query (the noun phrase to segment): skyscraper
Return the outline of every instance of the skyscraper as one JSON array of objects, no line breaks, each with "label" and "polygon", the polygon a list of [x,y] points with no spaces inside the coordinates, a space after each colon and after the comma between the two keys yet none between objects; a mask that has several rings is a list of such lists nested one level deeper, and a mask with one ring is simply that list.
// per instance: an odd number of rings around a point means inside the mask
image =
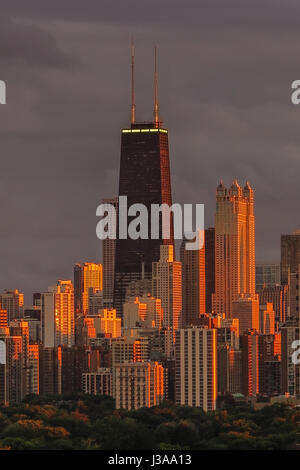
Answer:
[{"label": "skyscraper", "polygon": [[213,297],[214,311],[219,314],[225,313],[227,317],[231,317],[232,313],[232,302],[238,299],[240,295],[244,294],[250,296],[255,295],[255,231],[254,198],[253,190],[248,182],[247,182],[243,190],[240,186],[236,179],[228,191],[222,182],[218,185],[216,195],[215,236],[215,293]]},{"label": "skyscraper", "polygon": [[245,331],[251,329],[255,330],[259,333],[259,304],[258,295],[249,296],[241,295],[239,299],[232,301],[232,317],[239,319],[239,332],[241,336]]},{"label": "skyscraper", "polygon": [[149,407],[158,406],[164,398],[164,369],[161,363],[155,362],[129,362],[116,365],[115,382],[115,392],[116,408],[119,409],[124,408],[129,410],[134,409],[138,409],[144,407]]},{"label": "skyscraper", "polygon": [[174,249],[173,245],[161,245],[159,262],[153,262],[152,281],[152,291],[155,298],[161,299],[161,304],[163,311],[163,327],[169,329],[174,332],[181,326],[182,300],[182,269],[181,262],[174,260]]},{"label": "skyscraper", "polygon": [[296,272],[300,263],[300,231],[297,231],[291,234],[281,235],[281,284],[288,284],[288,269],[292,273]]},{"label": "skyscraper", "polygon": [[94,263],[87,262],[82,264],[76,264],[74,267],[74,284],[75,306],[75,312],[85,315],[89,314],[90,301],[92,296],[103,289],[102,269],[102,265]]},{"label": "skyscraper", "polygon": [[206,312],[211,314],[212,310],[212,296],[215,291],[215,227],[211,227],[205,230],[205,276],[206,294],[205,299],[206,297]]},{"label": "skyscraper", "polygon": [[264,288],[273,287],[280,284],[280,264],[275,262],[257,262],[256,265],[256,291],[258,292]]},{"label": "skyscraper", "polygon": [[[116,239],[107,238],[102,241],[102,250],[103,272],[103,308],[111,308],[113,305],[114,282],[115,262]],[[105,199],[103,200],[103,204],[108,204],[112,205],[115,209],[117,214],[118,208],[118,198]]]},{"label": "skyscraper", "polygon": [[206,312],[206,298],[205,293],[206,289],[205,280],[205,244],[200,250],[186,250],[185,247],[182,251],[182,305],[182,326],[190,326],[192,321],[199,318],[200,315]]},{"label": "skyscraper", "polygon": [[114,309],[102,309],[100,313],[100,326],[101,332],[106,334],[110,334],[112,338],[120,337],[121,335],[121,320],[116,314],[116,310]]},{"label": "skyscraper", "polygon": [[[137,123],[135,117],[134,76],[134,54],[132,50],[132,89],[131,128],[122,129],[121,136],[121,148],[119,186],[119,196],[127,196],[127,207],[139,203],[145,205],[148,211],[148,234],[151,234],[152,227],[150,213],[152,204],[163,204],[172,205],[170,172],[168,137],[168,131],[163,127],[159,117],[157,93],[157,72],[155,59],[154,116],[153,122]],[[130,282],[140,279],[143,270],[145,279],[151,279],[152,262],[158,261],[160,253],[160,244],[174,244],[173,227],[173,219],[170,224],[170,238],[162,240],[162,225],[160,216],[157,240],[148,235],[148,239],[123,239],[118,236],[119,224],[117,224],[117,232],[114,289],[114,306],[121,316],[126,293],[126,288]],[[128,217],[127,228],[134,217]],[[122,209],[119,202],[119,211]]]},{"label": "skyscraper", "polygon": [[255,330],[248,330],[241,335],[242,363],[242,393],[246,396],[254,396],[258,395],[259,391],[259,333]]},{"label": "skyscraper", "polygon": [[45,348],[54,348],[61,345],[65,345],[69,347],[73,346],[75,342],[75,325],[74,302],[74,289],[71,280],[59,280],[55,286],[49,287],[48,292],[42,294],[41,300],[42,330],[42,341]]},{"label": "skyscraper", "polygon": [[7,318],[8,322],[15,318],[22,318],[23,314],[24,294],[15,289],[16,290],[5,290],[4,293],[0,294],[0,303],[3,309],[7,311]]},{"label": "skyscraper", "polygon": [[175,363],[176,378],[175,381],[175,396],[177,405],[184,405],[201,407],[205,411],[211,411],[216,408],[217,390],[217,330],[205,328],[192,327],[176,330]]},{"label": "skyscraper", "polygon": [[264,305],[269,302],[272,303],[275,313],[275,319],[283,323],[285,322],[288,316],[288,308],[290,301],[290,294],[288,285],[277,285],[279,286],[267,287],[262,289],[259,293],[259,301],[260,305]]}]

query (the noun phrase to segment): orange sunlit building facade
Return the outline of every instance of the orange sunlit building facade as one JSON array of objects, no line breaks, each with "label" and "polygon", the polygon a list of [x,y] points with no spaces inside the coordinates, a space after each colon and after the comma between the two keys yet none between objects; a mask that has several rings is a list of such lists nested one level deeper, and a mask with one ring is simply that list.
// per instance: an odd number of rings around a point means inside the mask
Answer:
[{"label": "orange sunlit building facade", "polygon": [[134,409],[156,406],[160,404],[164,397],[164,368],[159,362],[130,362],[117,365],[115,375],[115,391],[116,407],[117,409],[124,408],[129,410]]},{"label": "orange sunlit building facade", "polygon": [[254,204],[254,193],[249,183],[242,189],[236,180],[228,190],[221,181],[217,189],[216,198],[215,233],[215,292],[213,296],[213,308],[215,313],[220,314],[225,313],[226,317],[232,317],[232,303],[237,300],[242,294],[248,297],[255,296],[255,227]]},{"label": "orange sunlit building facade", "polygon": [[184,405],[201,407],[205,411],[210,411],[216,409],[217,391],[217,330],[213,329],[194,327],[180,329],[176,331],[175,355],[175,399],[177,405]]}]

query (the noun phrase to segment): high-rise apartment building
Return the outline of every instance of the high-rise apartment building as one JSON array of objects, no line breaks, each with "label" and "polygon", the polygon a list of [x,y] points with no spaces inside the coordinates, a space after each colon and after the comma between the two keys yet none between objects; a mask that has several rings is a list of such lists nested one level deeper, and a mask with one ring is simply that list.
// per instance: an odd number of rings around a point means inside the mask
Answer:
[{"label": "high-rise apartment building", "polygon": [[7,318],[9,323],[13,319],[18,318],[22,318],[23,314],[24,294],[15,289],[16,290],[5,290],[0,296],[0,304],[3,309],[7,311]]},{"label": "high-rise apartment building", "polygon": [[300,263],[300,231],[297,231],[291,234],[285,234],[281,235],[281,284],[288,284],[288,270],[292,273],[296,272]]},{"label": "high-rise apartment building", "polygon": [[260,324],[259,319],[259,304],[258,295],[249,296],[243,295],[239,299],[232,302],[232,317],[239,319],[239,331],[241,336],[245,331],[250,329],[254,329],[259,332],[259,328]]},{"label": "high-rise apartment building", "polygon": [[7,311],[7,310],[1,308],[1,303],[0,306],[0,329],[2,328],[6,328],[8,326]]},{"label": "high-rise apartment building", "polygon": [[161,299],[158,299],[150,295],[146,295],[141,297],[134,297],[130,299],[124,304],[123,309],[123,328],[135,328],[138,326],[145,328],[154,328],[161,329],[163,324],[163,310],[161,304]]},{"label": "high-rise apartment building", "polygon": [[[280,350],[278,350],[278,333],[276,334],[260,334],[258,339],[259,343],[259,394],[267,396],[281,395],[281,343],[280,346]],[[279,342],[280,340],[280,333],[279,335]]]},{"label": "high-rise apartment building", "polygon": [[[107,238],[102,241],[102,252],[103,274],[103,306],[106,308],[110,308],[113,306],[114,284],[115,260],[116,240],[112,238]],[[109,211],[114,210],[116,215],[118,214],[118,198],[103,199],[102,203],[109,205],[108,208]],[[116,224],[116,220],[114,222],[112,217],[112,223]],[[115,209],[111,209],[112,206]]]},{"label": "high-rise apartment building", "polygon": [[299,289],[300,283],[299,281],[300,265],[296,266],[294,272],[292,272],[288,268],[288,317],[299,320],[300,316],[300,298]]},{"label": "high-rise apartment building", "polygon": [[289,285],[278,285],[280,286],[267,287],[263,288],[259,293],[259,301],[260,305],[264,305],[268,303],[272,303],[275,313],[275,317],[276,321],[285,322],[290,314],[288,311],[289,309]]},{"label": "high-rise apartment building", "polygon": [[112,386],[112,372],[111,368],[98,368],[96,372],[84,372],[82,375],[82,392],[87,394],[94,395],[105,395],[112,396],[113,387]]},{"label": "high-rise apartment building", "polygon": [[40,395],[58,395],[62,393],[62,360],[61,347],[54,348],[48,347],[44,347],[40,344],[39,357],[39,368],[40,372],[39,379],[40,379],[39,383]]},{"label": "high-rise apartment building", "polygon": [[255,294],[255,227],[254,204],[254,195],[253,190],[248,182],[242,190],[236,179],[228,190],[222,182],[218,185],[216,193],[215,238],[215,277],[214,312],[220,314],[225,313],[227,317],[232,317],[232,302],[237,300],[242,295],[251,296]]},{"label": "high-rise apartment building", "polygon": [[75,324],[74,301],[74,288],[71,280],[58,280],[56,285],[49,287],[48,292],[41,294],[41,307],[42,341],[45,348],[54,348],[61,345],[65,345],[71,348],[75,343]]},{"label": "high-rise apartment building", "polygon": [[242,362],[242,393],[246,396],[257,396],[259,393],[259,333],[255,330],[246,330],[241,336]]},{"label": "high-rise apartment building", "polygon": [[275,314],[272,303],[268,303],[265,305],[260,305],[259,310],[259,332],[265,335],[274,335],[275,333]]},{"label": "high-rise apartment building", "polygon": [[153,263],[152,274],[152,293],[155,298],[161,299],[161,304],[163,311],[163,326],[175,332],[181,325],[182,301],[182,266],[180,261],[174,261],[174,245],[161,245],[160,252],[160,257],[159,261]]},{"label": "high-rise apartment building", "polygon": [[118,315],[117,314],[116,309],[102,309],[100,312],[100,329],[101,333],[110,334],[112,338],[120,337],[121,335],[121,318],[116,316]]},{"label": "high-rise apartment building", "polygon": [[137,409],[145,407],[151,407],[159,405],[162,401],[164,397],[164,369],[161,363],[155,362],[145,362],[141,363],[135,362],[131,362],[117,365],[115,375],[115,391],[116,409],[124,408],[128,410]]},{"label": "high-rise apartment building", "polygon": [[[184,247],[181,252],[182,274],[182,322],[181,326],[185,327],[191,325],[192,321],[198,318],[202,314],[206,312],[206,293],[205,270],[205,241],[201,249],[197,250],[189,250],[185,249],[185,241],[183,241]],[[204,237],[204,231],[203,233],[203,239]]]},{"label": "high-rise apartment building", "polygon": [[80,314],[87,315],[90,311],[90,298],[95,294],[102,292],[103,288],[103,279],[102,264],[90,263],[84,263],[82,264],[76,264],[74,267],[74,284],[75,306],[75,310],[76,314],[82,313]]},{"label": "high-rise apartment building", "polygon": [[268,287],[273,287],[280,284],[280,263],[270,262],[257,262],[256,265],[256,292],[258,292],[262,289]]},{"label": "high-rise apartment building", "polygon": [[88,370],[88,352],[86,348],[82,347],[74,346],[71,348],[64,346],[61,349],[61,372],[62,394],[67,393],[80,392],[82,388],[82,374]]},{"label": "high-rise apartment building", "polygon": [[234,348],[227,343],[219,345],[218,341],[218,392],[222,395],[229,393],[234,394],[242,392],[242,351]]},{"label": "high-rise apartment building", "polygon": [[176,331],[175,358],[175,396],[176,404],[201,407],[205,411],[210,411],[216,409],[217,389],[217,330],[205,328],[191,327]]},{"label": "high-rise apartment building", "polygon": [[22,400],[28,394],[31,387],[30,369],[29,358],[29,330],[28,323],[21,320],[15,319],[10,322],[9,328],[11,337],[21,337],[21,390],[21,394]]},{"label": "high-rise apartment building", "polygon": [[205,272],[206,306],[206,313],[212,313],[212,297],[215,290],[215,227],[211,227],[205,230]]},{"label": "high-rise apartment building", "polygon": [[281,328],[281,362],[282,365],[281,370],[281,393],[290,396],[299,398],[300,394],[300,365],[293,361],[293,354],[298,348],[293,347],[294,341],[299,341],[300,337],[299,333],[299,329],[295,321],[294,325],[289,326],[285,326]]},{"label": "high-rise apartment building", "polygon": [[34,345],[29,343],[28,348],[28,372],[27,376],[28,384],[27,389],[28,387],[28,394],[39,394],[40,371],[39,368],[39,344],[35,343]]},{"label": "high-rise apartment building", "polygon": [[0,402],[6,404],[15,402],[18,403],[24,398],[23,383],[23,375],[24,377],[22,366],[23,361],[22,346],[22,336],[11,336],[9,328],[2,328],[0,331],[1,360],[0,365]]}]

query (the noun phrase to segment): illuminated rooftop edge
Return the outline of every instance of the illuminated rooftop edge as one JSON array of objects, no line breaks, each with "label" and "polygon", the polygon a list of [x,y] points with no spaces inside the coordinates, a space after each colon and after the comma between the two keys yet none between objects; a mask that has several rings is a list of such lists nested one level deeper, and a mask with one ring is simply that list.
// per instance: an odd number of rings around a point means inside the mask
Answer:
[{"label": "illuminated rooftop edge", "polygon": [[167,133],[169,132],[165,129],[157,128],[153,128],[145,129],[143,128],[139,129],[133,128],[135,129],[122,129],[122,133],[143,133],[156,132]]}]

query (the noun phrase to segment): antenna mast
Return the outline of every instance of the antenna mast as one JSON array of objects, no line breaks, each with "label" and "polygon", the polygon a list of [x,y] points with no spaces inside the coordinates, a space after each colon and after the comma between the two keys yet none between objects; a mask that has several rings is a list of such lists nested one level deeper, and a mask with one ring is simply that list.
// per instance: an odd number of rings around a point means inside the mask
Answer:
[{"label": "antenna mast", "polygon": [[155,45],[154,70],[154,124],[157,129],[159,126],[159,113],[158,94],[158,80],[157,61],[157,48]]},{"label": "antenna mast", "polygon": [[132,37],[131,44],[131,124],[134,124],[136,119],[136,114],[135,95],[135,49]]}]

